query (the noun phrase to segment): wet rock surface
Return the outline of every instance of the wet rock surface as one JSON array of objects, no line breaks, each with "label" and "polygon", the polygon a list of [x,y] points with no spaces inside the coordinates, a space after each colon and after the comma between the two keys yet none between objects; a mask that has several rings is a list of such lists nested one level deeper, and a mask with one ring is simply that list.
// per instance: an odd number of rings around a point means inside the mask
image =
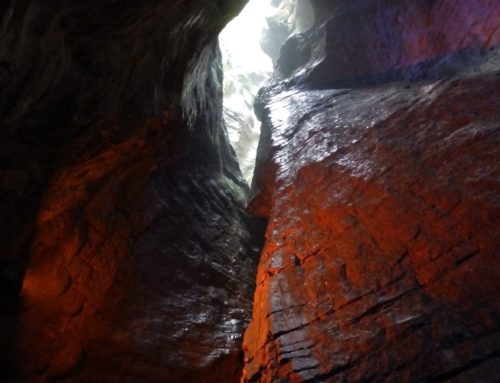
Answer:
[{"label": "wet rock surface", "polygon": [[[244,209],[248,192],[222,124],[222,76],[216,35],[243,5],[243,1],[131,1],[52,2],[31,0],[3,2],[0,6],[0,298],[0,382],[236,382],[242,373],[241,334],[250,315],[260,222],[250,219]],[[257,111],[264,124],[250,206],[252,213],[269,218],[267,240],[258,271],[252,321],[245,334],[243,381],[282,382],[378,382],[487,382],[499,380],[498,320],[499,180],[499,7],[496,1],[313,1],[317,23],[312,30],[292,37],[283,49],[274,83],[261,92]]]},{"label": "wet rock surface", "polygon": [[241,370],[240,348],[242,331],[249,316],[255,276],[256,246],[249,230],[255,224],[244,211],[247,191],[222,123],[222,68],[216,37],[226,22],[240,10],[244,1],[144,1],[52,2],[34,1],[4,1],[0,7],[0,143],[1,149],[0,220],[0,382],[64,381],[69,382],[143,382],[238,381]]},{"label": "wet rock surface", "polygon": [[219,40],[223,57],[224,75],[224,118],[228,132],[230,141],[236,153],[241,170],[247,182],[251,184],[254,171],[256,151],[260,132],[260,124],[255,115],[254,110],[255,97],[258,91],[271,76],[282,46],[290,35],[303,32],[311,27],[314,22],[313,9],[308,0],[282,0],[278,1],[264,0],[252,0],[236,19],[227,26],[219,36]]},{"label": "wet rock surface", "polygon": [[370,1],[354,0],[331,2],[329,8],[321,1],[315,3],[318,22],[325,20],[314,28],[287,41],[278,62],[279,72],[284,77],[293,77],[310,87],[321,88],[358,87],[397,80],[437,79],[462,72],[466,66],[475,71],[480,64],[482,56],[500,43],[498,4],[493,0],[481,1],[467,0],[451,2],[447,0],[411,2],[407,1]]},{"label": "wet rock surface", "polygon": [[275,65],[280,55],[281,48],[291,34],[306,32],[314,24],[315,18],[314,11],[309,0],[277,0],[270,2],[274,8],[274,12],[267,17],[266,27],[261,37],[261,45],[263,50],[272,60]]},{"label": "wet rock surface", "polygon": [[[301,56],[300,48],[309,45],[323,60],[306,59],[261,92],[256,109],[263,123],[250,209],[256,214],[269,217],[265,246],[259,265],[252,320],[244,338],[245,365],[243,382],[488,382],[500,379],[499,359],[498,252],[500,248],[500,159],[500,68],[496,49],[500,8],[496,2],[368,2],[364,2],[369,12],[355,15],[366,24],[360,30],[358,21],[335,19],[300,37],[303,44],[288,42],[280,60]],[[420,46],[403,39],[403,45],[390,43],[380,31],[408,29],[408,36],[420,36]],[[418,16],[412,25],[407,17],[418,3],[428,12],[425,31],[418,28]],[[466,15],[473,37],[455,40],[454,29],[461,18],[456,15]],[[330,28],[344,28],[342,37],[327,35],[321,44],[315,37]],[[438,28],[445,36],[430,47],[425,42]],[[444,51],[455,70],[449,73],[439,59]],[[407,59],[400,49],[411,44],[416,61]],[[369,57],[372,61],[356,60],[342,49],[359,50],[358,57]],[[364,44],[345,45],[349,35],[358,38]],[[344,68],[333,64],[340,56],[350,60]],[[383,50],[367,43],[371,41],[389,42]],[[465,55],[454,53],[466,44],[471,50]],[[351,9],[346,2],[338,2],[338,9]],[[369,18],[377,8],[379,17]]]}]

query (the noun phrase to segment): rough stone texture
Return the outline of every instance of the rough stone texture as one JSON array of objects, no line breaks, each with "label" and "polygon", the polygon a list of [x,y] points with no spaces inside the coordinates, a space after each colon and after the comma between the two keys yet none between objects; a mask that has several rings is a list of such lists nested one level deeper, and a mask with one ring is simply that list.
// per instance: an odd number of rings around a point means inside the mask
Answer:
[{"label": "rough stone texture", "polygon": [[[251,205],[252,212],[269,217],[266,242],[259,266],[252,321],[244,336],[245,367],[242,382],[490,382],[500,380],[500,316],[498,255],[500,248],[500,71],[498,51],[500,5],[495,1],[437,1],[378,1],[338,2],[336,10],[354,16],[345,18],[337,13],[325,24],[287,43],[289,50],[283,49],[279,65],[291,65],[286,78],[262,90],[256,109],[263,123]],[[307,49],[315,54],[301,56]],[[408,79],[419,81],[387,81]]]},{"label": "rough stone texture", "polygon": [[242,6],[245,1],[79,1],[53,2],[32,0],[2,2],[0,9],[0,178],[0,382],[146,382],[237,381],[240,373],[239,354],[242,329],[249,316],[254,279],[255,252],[249,228],[253,224],[244,211],[247,191],[222,124],[222,75],[216,37],[224,25]]},{"label": "rough stone texture", "polygon": [[279,57],[281,48],[291,34],[297,33],[301,33],[311,28],[314,23],[315,19],[314,11],[312,6],[310,0],[276,0],[270,2],[274,9],[273,14],[268,17],[265,30],[261,37],[261,46],[263,50],[272,60],[275,65]]},{"label": "rough stone texture", "polygon": [[[250,185],[254,171],[256,154],[260,131],[260,125],[254,113],[255,96],[266,80],[271,77],[281,47],[291,34],[305,31],[312,26],[314,19],[313,10],[308,0],[256,0],[250,2],[238,18],[228,25],[219,36],[219,41],[223,57],[224,77],[224,118],[230,141],[236,153],[241,171]],[[245,50],[240,51],[243,45]]]},{"label": "rough stone texture", "polygon": [[[285,77],[299,75],[303,82],[318,88],[359,86],[401,78],[412,79],[440,77],[461,71],[465,65],[474,66],[483,52],[500,44],[500,32],[498,27],[500,20],[497,2],[493,0],[467,0],[377,1],[335,1],[329,14],[320,1],[321,12],[332,15],[328,21],[307,33],[297,35],[288,41],[283,50],[282,58],[278,61],[280,73]],[[427,65],[426,71],[422,71],[422,65]]]}]

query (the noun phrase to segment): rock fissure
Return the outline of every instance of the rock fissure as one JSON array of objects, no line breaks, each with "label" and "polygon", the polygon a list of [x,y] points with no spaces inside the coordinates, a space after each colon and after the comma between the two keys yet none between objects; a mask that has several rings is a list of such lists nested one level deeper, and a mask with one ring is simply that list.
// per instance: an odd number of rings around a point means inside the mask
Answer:
[{"label": "rock fissure", "polygon": [[[498,342],[499,206],[500,6],[496,0],[421,1],[403,0],[268,0],[273,15],[262,21],[261,49],[269,56],[275,72],[251,69],[246,79],[231,77],[232,66],[218,47],[217,36],[245,5],[245,0],[141,1],[59,2],[7,0],[0,5],[0,346],[0,381],[8,383],[61,382],[216,383],[253,382],[395,382],[496,381],[500,379]],[[232,33],[239,48],[251,52],[244,40],[257,18],[251,18],[246,31]],[[246,147],[256,148],[260,121],[261,128],[252,187],[248,188],[253,161]],[[224,93],[242,101],[241,107],[223,103]],[[250,55],[244,64],[255,65],[258,56]]]},{"label": "rock fissure", "polygon": [[428,381],[435,382],[442,382],[449,381],[454,378],[463,374],[468,371],[473,369],[490,360],[494,359],[498,359],[500,356],[500,350],[495,350],[489,354],[484,357],[480,358],[476,358],[472,360],[460,367],[444,373],[437,376],[431,377],[428,378]]}]

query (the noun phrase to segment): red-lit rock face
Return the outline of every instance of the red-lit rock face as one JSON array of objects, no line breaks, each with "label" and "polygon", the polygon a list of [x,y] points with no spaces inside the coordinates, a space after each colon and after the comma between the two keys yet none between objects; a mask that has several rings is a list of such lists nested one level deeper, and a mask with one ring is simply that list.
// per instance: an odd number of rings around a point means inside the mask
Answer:
[{"label": "red-lit rock face", "polygon": [[[498,199],[500,168],[498,161],[499,135],[500,79],[495,75],[408,87],[393,85],[356,91],[298,92],[270,98],[268,108],[288,106],[290,114],[282,120],[271,112],[276,145],[287,142],[275,151],[274,160],[280,164],[265,246],[258,271],[253,320],[245,335],[244,349],[246,354],[245,380],[268,382],[284,378],[294,381],[374,381],[383,377],[388,381],[436,381],[463,368],[478,378],[486,379],[495,365],[495,332],[498,325],[498,264],[495,260],[499,246],[500,205]],[[312,108],[317,113],[306,115]]]},{"label": "red-lit rock face", "polygon": [[[0,38],[0,176],[0,382],[142,382],[237,381],[241,372],[240,350],[242,330],[250,315],[255,269],[248,217],[244,211],[247,190],[222,125],[222,70],[215,36],[242,5],[243,1],[146,1],[50,2],[36,0],[3,2],[0,8],[2,31]],[[26,263],[27,269],[18,298]]]},{"label": "red-lit rock face", "polygon": [[[175,152],[183,144],[175,136],[179,122],[166,117],[163,121],[152,120],[131,139],[96,156],[64,170],[56,177],[43,200],[37,222],[32,255],[21,293],[24,307],[19,316],[18,347],[23,354],[16,374],[33,380],[40,376],[78,381],[119,381],[133,377],[142,382],[189,381],[188,369],[197,370],[230,353],[238,354],[241,329],[248,316],[252,287],[254,266],[244,246],[248,235],[243,220],[241,195],[223,189],[229,180],[214,172],[211,179],[185,165]],[[159,164],[167,158],[152,151],[161,147],[175,162]],[[238,371],[237,357],[232,369]],[[177,169],[182,166],[188,177]],[[157,147],[150,145],[153,137]],[[221,237],[227,231],[231,236]]]},{"label": "red-lit rock face", "polygon": [[[242,331],[249,314],[254,277],[251,223],[243,208],[247,193],[221,123],[221,67],[214,37],[244,1],[71,1],[11,0],[0,5],[0,227],[0,381],[9,383],[62,382],[235,382],[241,374],[238,357]],[[499,248],[499,97],[498,53],[488,51],[498,43],[498,4],[494,1],[385,1],[336,1],[335,10],[346,12],[307,34],[293,38],[284,50],[279,70],[292,81],[271,86],[263,92],[258,110],[265,122],[251,210],[271,218],[258,275],[252,323],[246,331],[244,381],[281,382],[380,381],[391,382],[498,381],[498,263],[494,260]],[[327,20],[332,1],[315,0],[319,21]],[[419,79],[416,84],[386,82],[404,79]]]},{"label": "red-lit rock face", "polygon": [[[439,79],[412,83],[396,82],[352,89],[307,89],[308,79],[300,74],[291,81],[269,86],[261,95],[257,109],[262,116],[267,139],[262,141],[251,207],[256,213],[269,215],[266,243],[259,266],[252,321],[245,334],[244,344],[245,358],[243,382],[486,382],[499,380],[499,265],[496,259],[500,246],[500,125],[500,82],[497,52],[485,57],[463,56],[456,63],[461,75],[445,79],[441,67],[430,65],[409,68],[399,74],[400,78],[413,73],[422,80],[431,69]],[[490,6],[488,15],[476,16],[467,10],[479,29],[488,24],[482,18],[498,20],[500,6],[492,2],[482,2]],[[428,2],[434,12],[452,2]],[[442,29],[456,20],[443,14]],[[470,67],[460,65],[472,58],[480,60]],[[465,14],[461,2],[454,2],[458,6],[454,13]],[[480,36],[486,44],[494,34]],[[437,41],[435,52],[446,48]],[[406,20],[404,12],[399,19],[396,13],[393,20]],[[416,2],[398,2],[403,11],[404,5]],[[332,44],[327,51],[333,55],[335,48]],[[274,177],[270,179],[268,169],[273,169]],[[358,28],[349,32],[357,37]]]}]

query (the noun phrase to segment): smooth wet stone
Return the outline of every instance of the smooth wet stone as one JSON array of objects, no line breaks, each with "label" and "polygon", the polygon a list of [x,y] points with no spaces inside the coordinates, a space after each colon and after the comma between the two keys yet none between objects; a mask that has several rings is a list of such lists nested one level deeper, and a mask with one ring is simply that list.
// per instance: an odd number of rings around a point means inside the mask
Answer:
[{"label": "smooth wet stone", "polygon": [[1,2],[0,8],[0,206],[0,382],[139,382],[238,381],[241,371],[240,351],[242,331],[249,319],[255,276],[257,247],[252,238],[250,227],[254,224],[245,211],[247,190],[222,122],[222,76],[221,59],[216,39],[224,24],[242,8],[244,1],[144,1],[52,2],[33,0]]},{"label": "smooth wet stone", "polygon": [[[304,42],[290,41],[282,51],[281,61],[292,60],[291,69],[260,92],[256,109],[264,124],[249,208],[256,214],[269,217],[265,246],[259,264],[252,320],[244,337],[245,366],[242,382],[488,382],[500,378],[498,343],[499,310],[498,299],[500,203],[500,85],[498,51],[484,50],[498,35],[492,23],[499,18],[500,6],[495,2],[470,3],[462,2],[338,2],[337,11],[352,12],[352,18],[343,19],[333,11],[331,20],[299,38]],[[404,30],[401,44],[383,34],[388,30]],[[456,68],[449,74],[438,59],[444,51],[449,53],[447,63]],[[465,55],[454,53],[469,44],[473,49]],[[445,35],[428,45],[439,30]],[[458,30],[457,20],[472,27]],[[421,46],[409,38],[420,35]],[[426,15],[426,29],[421,29],[422,16]],[[347,60],[343,66],[337,65],[342,56]],[[314,54],[306,58],[307,45]],[[394,69],[389,77],[380,72]],[[469,39],[458,38],[469,33]]]}]

